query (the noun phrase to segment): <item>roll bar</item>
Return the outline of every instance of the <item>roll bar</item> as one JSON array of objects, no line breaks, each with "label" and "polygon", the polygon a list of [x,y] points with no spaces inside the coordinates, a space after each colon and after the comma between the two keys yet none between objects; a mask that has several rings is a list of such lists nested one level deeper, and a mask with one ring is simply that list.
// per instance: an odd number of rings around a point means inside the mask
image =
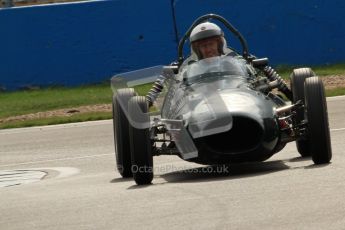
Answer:
[{"label": "roll bar", "polygon": [[248,46],[246,41],[240,32],[229,22],[224,18],[221,16],[214,14],[207,14],[205,15],[200,17],[193,22],[193,23],[184,35],[179,42],[178,47],[178,62],[179,66],[181,65],[184,60],[183,53],[183,48],[186,41],[189,37],[192,30],[199,24],[210,19],[216,19],[224,24],[239,40],[242,46],[242,56],[248,61],[250,61],[250,57],[248,49]]}]

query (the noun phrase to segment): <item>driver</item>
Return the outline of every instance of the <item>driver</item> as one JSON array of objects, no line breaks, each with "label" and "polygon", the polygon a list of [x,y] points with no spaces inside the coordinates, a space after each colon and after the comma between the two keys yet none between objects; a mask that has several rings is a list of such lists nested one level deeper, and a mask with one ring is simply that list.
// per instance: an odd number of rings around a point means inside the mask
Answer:
[{"label": "driver", "polygon": [[191,51],[197,56],[198,60],[219,56],[233,52],[234,52],[226,47],[226,41],[224,37],[224,33],[219,26],[213,23],[209,22],[205,22],[196,26],[192,31],[189,38],[191,46]]},{"label": "driver", "polygon": [[[213,23],[209,22],[204,22],[199,24],[191,31],[189,39],[191,47],[191,56],[184,61],[180,69],[181,73],[178,77],[184,80],[191,76],[199,72],[205,71],[210,72],[218,72],[221,64],[223,69],[230,69],[234,72],[238,69],[239,75],[247,73],[246,63],[242,56],[233,50],[227,47],[226,41],[224,37],[224,33],[219,26]],[[217,57],[221,56],[225,56],[234,57],[233,61],[229,61],[229,59],[220,60],[212,58]],[[200,65],[191,65],[205,59],[208,61],[204,62],[200,62]],[[218,63],[219,60],[222,63]],[[206,59],[211,58],[208,60]],[[184,67],[189,66],[186,68]]]}]

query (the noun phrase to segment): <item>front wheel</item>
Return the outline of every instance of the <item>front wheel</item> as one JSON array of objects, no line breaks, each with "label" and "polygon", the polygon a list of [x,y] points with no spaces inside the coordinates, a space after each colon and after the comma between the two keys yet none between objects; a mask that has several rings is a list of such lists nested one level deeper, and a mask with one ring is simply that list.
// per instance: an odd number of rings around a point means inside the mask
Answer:
[{"label": "front wheel", "polygon": [[[309,78],[315,76],[315,73],[309,68],[297,68],[299,69],[294,69],[290,76],[290,85],[293,95],[293,102],[294,104],[300,101],[304,102],[305,101],[305,97],[304,84],[307,78]],[[298,151],[302,157],[311,156],[309,147],[310,145],[308,141],[309,140],[297,140],[296,142],[296,146]],[[296,117],[295,119],[297,124],[299,124],[305,119],[304,114],[304,110],[303,108],[299,108],[296,112]]]},{"label": "front wheel", "polygon": [[128,102],[130,98],[136,95],[136,94],[133,88],[126,88],[118,90],[116,95],[113,96],[113,101],[112,105],[113,117],[114,142],[115,146],[115,154],[117,169],[121,176],[125,178],[128,177],[132,177],[131,166],[131,157],[129,143],[129,122],[126,116],[125,110],[127,110]]},{"label": "front wheel", "polygon": [[132,124],[130,124],[129,129],[130,143],[132,163],[132,169],[133,177],[135,181],[138,185],[150,184],[153,178],[153,164],[152,147],[152,143],[150,137],[149,129],[148,125],[150,120],[148,113],[148,104],[146,98],[142,96],[137,96],[132,98],[129,102],[129,113],[132,118]]},{"label": "front wheel", "polygon": [[332,157],[330,134],[328,118],[327,106],[324,91],[324,87],[322,82],[320,78],[316,77],[312,77],[305,80],[305,98],[306,110],[308,122],[308,131],[307,133],[309,141],[309,147],[313,162],[316,164],[320,164],[329,163]]}]

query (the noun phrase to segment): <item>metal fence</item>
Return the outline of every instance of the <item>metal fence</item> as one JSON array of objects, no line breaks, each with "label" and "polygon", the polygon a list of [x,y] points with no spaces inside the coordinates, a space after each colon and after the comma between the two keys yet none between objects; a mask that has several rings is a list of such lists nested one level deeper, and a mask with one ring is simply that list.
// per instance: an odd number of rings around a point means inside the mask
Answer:
[{"label": "metal fence", "polygon": [[1,0],[0,8],[1,7],[13,7],[14,5],[14,4],[13,0]]},{"label": "metal fence", "polygon": [[34,5],[47,4],[63,2],[69,2],[82,1],[80,0],[0,0],[0,8],[5,8],[19,6],[27,6]]}]

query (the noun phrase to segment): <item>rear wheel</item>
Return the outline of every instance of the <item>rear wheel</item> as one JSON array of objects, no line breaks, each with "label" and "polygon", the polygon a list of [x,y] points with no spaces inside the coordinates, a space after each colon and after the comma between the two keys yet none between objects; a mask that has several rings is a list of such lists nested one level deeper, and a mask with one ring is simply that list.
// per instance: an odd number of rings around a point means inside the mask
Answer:
[{"label": "rear wheel", "polygon": [[126,88],[124,89],[119,89],[113,97],[113,101],[112,105],[113,111],[113,123],[114,135],[115,151],[115,155],[117,167],[118,172],[120,173],[122,177],[132,177],[131,166],[131,160],[129,136],[129,123],[121,104],[124,106],[128,106],[128,102],[132,97],[136,95],[133,88]]},{"label": "rear wheel", "polygon": [[331,143],[328,119],[327,106],[324,91],[324,87],[322,82],[320,78],[316,77],[312,77],[305,80],[305,99],[307,115],[308,123],[308,137],[310,145],[309,146],[313,161],[316,164],[320,164],[329,163],[332,157]]},{"label": "rear wheel", "polygon": [[[290,76],[290,84],[293,95],[293,102],[294,104],[300,101],[304,102],[305,100],[304,84],[306,79],[315,76],[315,73],[309,68],[297,68],[299,69],[294,69]],[[297,140],[296,143],[297,149],[301,156],[305,157],[311,155],[310,149],[309,148],[309,144],[308,140]],[[299,124],[305,119],[304,110],[303,108],[299,108],[296,112],[296,123]]]},{"label": "rear wheel", "polygon": [[131,156],[132,162],[132,169],[133,177],[135,181],[138,185],[150,184],[153,178],[153,164],[152,147],[152,143],[150,137],[149,129],[148,125],[150,120],[148,113],[148,104],[146,98],[142,96],[137,96],[132,98],[129,102],[129,112],[133,118],[133,124],[136,124],[137,127],[130,125],[129,129],[130,139]]}]

